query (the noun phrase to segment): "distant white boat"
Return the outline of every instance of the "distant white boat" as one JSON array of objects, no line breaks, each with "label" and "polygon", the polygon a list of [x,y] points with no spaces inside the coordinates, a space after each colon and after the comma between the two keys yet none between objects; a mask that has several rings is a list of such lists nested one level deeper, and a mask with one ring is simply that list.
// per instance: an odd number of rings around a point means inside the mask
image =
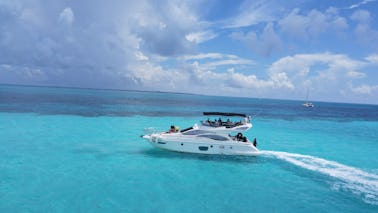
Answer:
[{"label": "distant white boat", "polygon": [[303,106],[311,108],[312,107],[314,107],[313,103],[309,102],[305,102],[303,105]]},{"label": "distant white boat", "polygon": [[306,108],[310,108],[314,107],[314,104],[313,103],[308,101],[309,94],[309,90],[308,88],[306,97],[306,101],[304,104],[303,102],[303,106],[308,107]]}]

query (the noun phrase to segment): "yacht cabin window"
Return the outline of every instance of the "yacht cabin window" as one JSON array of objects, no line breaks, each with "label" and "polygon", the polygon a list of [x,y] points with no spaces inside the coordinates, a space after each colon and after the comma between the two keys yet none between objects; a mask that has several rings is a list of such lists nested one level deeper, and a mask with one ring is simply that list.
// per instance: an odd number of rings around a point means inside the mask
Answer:
[{"label": "yacht cabin window", "polygon": [[202,137],[209,138],[214,140],[223,141],[227,141],[228,139],[229,138],[219,135],[211,135],[205,134],[207,135],[199,135],[196,137]]}]

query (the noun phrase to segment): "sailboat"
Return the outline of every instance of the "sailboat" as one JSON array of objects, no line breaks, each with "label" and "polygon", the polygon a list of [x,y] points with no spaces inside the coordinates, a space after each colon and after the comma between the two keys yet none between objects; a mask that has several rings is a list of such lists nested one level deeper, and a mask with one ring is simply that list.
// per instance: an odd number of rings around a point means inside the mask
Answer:
[{"label": "sailboat", "polygon": [[303,107],[304,106],[308,108],[310,108],[314,107],[314,104],[313,103],[308,101],[309,93],[309,89],[307,89],[306,101],[307,102],[303,103]]}]

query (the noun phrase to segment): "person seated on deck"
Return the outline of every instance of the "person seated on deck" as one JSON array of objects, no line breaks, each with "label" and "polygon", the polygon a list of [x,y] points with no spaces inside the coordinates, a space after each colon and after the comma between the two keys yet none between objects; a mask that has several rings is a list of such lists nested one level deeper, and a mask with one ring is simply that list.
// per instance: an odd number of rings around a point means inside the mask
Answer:
[{"label": "person seated on deck", "polygon": [[236,136],[236,139],[237,141],[248,142],[248,140],[246,136],[243,136],[243,134],[239,132]]},{"label": "person seated on deck", "polygon": [[247,119],[245,118],[243,119],[239,122],[243,125],[245,125],[247,123]]},{"label": "person seated on deck", "polygon": [[222,126],[222,121],[220,117],[218,120],[218,125],[221,126]]},{"label": "person seated on deck", "polygon": [[169,129],[168,133],[175,133],[176,131],[176,129],[174,125],[171,125],[170,129]]},{"label": "person seated on deck", "polygon": [[231,119],[227,119],[226,124],[226,126],[231,126],[232,124],[233,123],[229,120]]},{"label": "person seated on deck", "polygon": [[239,132],[236,136],[236,140],[239,141],[243,139],[243,134]]}]

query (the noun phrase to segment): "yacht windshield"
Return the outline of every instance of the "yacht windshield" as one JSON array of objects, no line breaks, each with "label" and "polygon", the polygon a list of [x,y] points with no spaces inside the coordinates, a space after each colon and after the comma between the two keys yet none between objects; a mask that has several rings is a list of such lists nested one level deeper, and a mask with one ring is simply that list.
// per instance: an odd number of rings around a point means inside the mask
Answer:
[{"label": "yacht windshield", "polygon": [[205,135],[199,135],[196,137],[202,137],[209,138],[214,140],[223,141],[227,141],[228,139],[227,137],[219,135],[214,135],[216,134],[212,135],[207,134]]},{"label": "yacht windshield", "polygon": [[199,130],[191,130],[189,131],[184,132],[181,134],[186,135],[195,135],[202,134],[211,133],[209,131]]}]

